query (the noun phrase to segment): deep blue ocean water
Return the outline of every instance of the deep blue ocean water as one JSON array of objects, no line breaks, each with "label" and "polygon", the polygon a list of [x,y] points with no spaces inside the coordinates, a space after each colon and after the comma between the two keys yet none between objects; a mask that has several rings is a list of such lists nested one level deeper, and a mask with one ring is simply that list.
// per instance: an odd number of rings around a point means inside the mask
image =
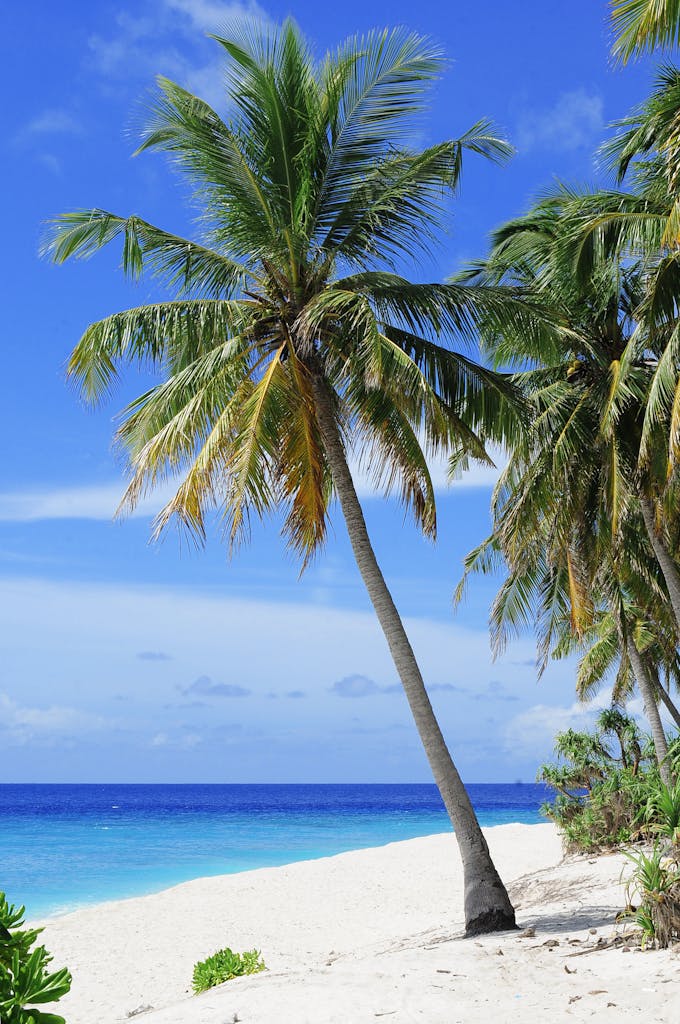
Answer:
[{"label": "deep blue ocean water", "polygon": [[[189,879],[288,863],[445,831],[451,827],[435,785],[112,785],[0,785],[0,888],[12,903],[25,903],[30,918],[61,912],[86,904],[154,892]],[[470,785],[468,789],[483,827],[511,822],[537,823],[543,820],[538,807],[549,796],[543,785],[525,784]]]}]

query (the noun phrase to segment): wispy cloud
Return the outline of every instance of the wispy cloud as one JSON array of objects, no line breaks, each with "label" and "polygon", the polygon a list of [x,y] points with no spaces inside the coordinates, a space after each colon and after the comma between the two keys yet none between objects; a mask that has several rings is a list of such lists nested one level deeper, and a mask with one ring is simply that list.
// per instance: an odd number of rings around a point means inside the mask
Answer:
[{"label": "wispy cloud", "polygon": [[[53,488],[39,488],[0,492],[0,522],[24,522],[67,519],[112,520],[124,492],[125,484],[123,480],[90,485],[77,485]],[[492,452],[496,467],[472,466],[461,478],[449,483],[446,461],[442,459],[431,463],[431,473],[435,490],[440,494],[459,489],[492,489],[506,461],[504,453]],[[132,513],[132,517],[151,518],[173,497],[178,484],[170,482],[159,487],[152,493],[140,501]],[[383,493],[353,459],[351,467],[359,497],[364,500],[382,497]]]},{"label": "wispy cloud", "polygon": [[344,698],[362,698],[382,693],[384,692],[384,688],[380,686],[373,680],[363,675],[358,674],[345,677],[334,682],[329,690],[333,695]]},{"label": "wispy cloud", "polygon": [[51,108],[43,111],[35,116],[21,129],[16,137],[16,141],[24,142],[34,138],[56,135],[68,135],[72,136],[82,134],[84,130],[82,123],[71,113],[63,109]]},{"label": "wispy cloud", "polygon": [[546,757],[553,747],[556,734],[569,729],[582,730],[591,728],[598,712],[609,705],[611,691],[606,691],[591,701],[582,703],[577,700],[566,706],[552,706],[544,704],[537,704],[515,715],[505,726],[504,735],[506,749],[514,751],[519,755],[530,755],[532,752],[539,757],[542,750]]},{"label": "wispy cloud", "polygon": [[223,56],[214,42],[207,43],[204,34],[218,31],[227,25],[251,17],[266,19],[266,11],[254,0],[246,0],[221,3],[215,0],[142,0],[133,16],[123,11],[117,13],[108,32],[93,33],[88,40],[89,58],[87,62],[89,70],[104,81],[124,81],[150,79],[159,73],[172,78],[218,107],[223,95],[222,80]]},{"label": "wispy cloud", "polygon": [[161,662],[172,660],[172,656],[162,651],[141,651],[137,653],[137,658],[142,661]]},{"label": "wispy cloud", "polygon": [[205,738],[202,734],[195,731],[187,730],[180,730],[172,733],[161,731],[154,734],[149,741],[149,746],[153,749],[170,747],[174,747],[185,750],[191,750],[199,746],[204,743]]},{"label": "wispy cloud", "polygon": [[[333,683],[329,690],[332,695],[344,698],[362,698],[377,695],[403,694],[403,688],[400,683],[381,686],[369,677],[360,674],[356,674],[340,679]],[[426,686],[429,693],[442,692],[448,692],[467,693],[467,691],[450,683],[433,683]]]},{"label": "wispy cloud", "polygon": [[220,0],[163,0],[163,6],[169,11],[175,12],[187,18],[193,28],[209,32],[214,32],[230,21],[246,17],[266,17],[264,10],[257,2],[220,2]]},{"label": "wispy cloud", "polygon": [[214,682],[210,677],[204,675],[199,677],[191,684],[181,689],[182,693],[187,696],[213,697],[226,698],[240,698],[249,696],[253,693],[250,689],[234,684]]},{"label": "wispy cloud", "polygon": [[95,730],[100,730],[110,724],[104,717],[76,708],[57,705],[50,705],[46,707],[33,707],[20,704],[5,693],[0,693],[0,742],[24,745],[37,741],[53,743],[78,738]]},{"label": "wispy cloud", "polygon": [[562,93],[552,107],[524,112],[519,120],[516,131],[516,145],[520,153],[527,153],[538,148],[559,151],[568,151],[592,146],[600,135],[604,122],[602,96],[579,89]]},{"label": "wispy cloud", "polygon": [[[0,493],[0,521],[13,522],[27,522],[45,520],[72,519],[112,520],[124,492],[124,483],[120,481],[100,484],[52,488],[41,488]],[[133,516],[150,518],[172,497],[175,487],[160,487],[157,492],[142,500],[132,514]]]}]

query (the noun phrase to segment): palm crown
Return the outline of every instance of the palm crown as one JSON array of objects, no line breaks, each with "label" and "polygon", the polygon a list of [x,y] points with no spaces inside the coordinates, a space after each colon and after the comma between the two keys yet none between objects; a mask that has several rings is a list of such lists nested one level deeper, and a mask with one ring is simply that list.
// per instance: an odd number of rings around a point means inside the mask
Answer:
[{"label": "palm crown", "polygon": [[[121,361],[149,361],[162,369],[164,379],[127,408],[118,437],[130,457],[133,474],[124,502],[130,504],[166,475],[183,477],[175,496],[158,517],[159,529],[174,515],[201,537],[208,508],[220,506],[232,542],[242,533],[250,517],[281,503],[287,506],[286,532],[294,546],[306,559],[324,538],[332,483],[316,417],[312,377],[323,377],[343,440],[357,442],[377,483],[400,486],[401,496],[427,534],[436,531],[435,502],[425,453],[450,448],[486,458],[474,427],[484,423],[487,438],[511,429],[501,379],[437,342],[441,332],[471,335],[479,307],[494,315],[495,290],[411,283],[394,273],[397,261],[429,246],[447,194],[457,186],[464,149],[500,160],[510,149],[483,121],[459,138],[416,151],[408,146],[425,91],[441,70],[441,54],[430,42],[401,29],[355,38],[317,64],[292,21],[278,32],[252,26],[235,39],[217,38],[227,53],[228,120],[179,86],[164,78],[139,150],[164,149],[188,179],[202,208],[200,243],[176,237],[135,216],[121,218],[101,210],[76,211],[56,220],[48,248],[56,261],[89,254],[122,235],[124,269],[134,276],[148,268],[176,289],[176,299],[118,313],[90,326],[73,353],[68,367],[92,400],[108,388]],[[519,303],[511,308],[529,322]]]}]

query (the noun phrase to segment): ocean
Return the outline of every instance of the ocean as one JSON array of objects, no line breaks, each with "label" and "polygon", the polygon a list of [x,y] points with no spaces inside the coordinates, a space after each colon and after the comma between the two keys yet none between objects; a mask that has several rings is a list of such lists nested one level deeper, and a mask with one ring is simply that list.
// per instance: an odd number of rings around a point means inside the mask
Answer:
[{"label": "ocean", "polygon": [[[151,893],[194,878],[284,864],[446,831],[451,827],[435,785],[13,785],[0,785],[0,888],[12,903],[25,904],[28,916],[34,919],[98,902]],[[543,821],[538,808],[550,795],[543,785],[519,784],[476,784],[467,787],[483,827],[512,822],[535,823]]]}]

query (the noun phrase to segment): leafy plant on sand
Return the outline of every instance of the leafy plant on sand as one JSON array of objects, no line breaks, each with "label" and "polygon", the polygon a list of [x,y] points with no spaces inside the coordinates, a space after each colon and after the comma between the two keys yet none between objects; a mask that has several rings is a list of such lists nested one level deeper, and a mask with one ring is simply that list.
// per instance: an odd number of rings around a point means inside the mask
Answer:
[{"label": "leafy plant on sand", "polygon": [[234,952],[228,947],[218,951],[194,966],[192,986],[196,994],[221,984],[233,978],[257,973],[267,969],[258,950],[247,951],[242,953]]},{"label": "leafy plant on sand", "polygon": [[[627,854],[634,865],[634,872],[627,882],[628,904],[632,908],[627,915],[642,929],[643,945],[651,944],[658,948],[667,948],[671,943],[680,939],[680,863],[677,847],[666,850],[656,844],[651,853]],[[633,908],[634,899],[640,900],[639,906]]]},{"label": "leafy plant on sand", "polygon": [[133,279],[150,272],[174,293],[170,302],[161,287],[158,302],[110,315],[87,329],[71,356],[69,370],[91,402],[104,397],[125,363],[155,369],[160,380],[124,410],[116,439],[129,458],[131,481],[122,505],[130,510],[146,492],[168,478],[178,484],[175,495],[157,518],[159,532],[172,520],[202,543],[216,513],[231,544],[247,536],[249,520],[282,510],[286,538],[305,565],[324,544],[333,497],[337,497],[359,570],[378,618],[459,844],[465,875],[465,916],[467,934],[515,927],[514,910],[490,856],[487,844],[434,714],[414,652],[376,559],[347,460],[353,454],[379,488],[398,493],[426,536],[436,534],[436,503],[427,455],[454,453],[459,467],[474,459],[489,462],[485,443],[511,444],[519,425],[517,393],[504,375],[491,372],[458,351],[455,342],[471,343],[482,312],[489,323],[499,314],[537,344],[551,331],[550,317],[492,287],[413,282],[396,273],[396,267],[430,249],[459,181],[465,153],[501,161],[512,151],[486,121],[421,151],[413,149],[426,94],[443,69],[442,53],[431,41],[397,28],[354,37],[319,61],[297,26],[290,19],[281,27],[246,21],[217,41],[225,56],[225,119],[204,101],[163,77],[139,150],[163,150],[187,181],[202,212],[197,241],[180,238],[135,215],[119,216],[100,209],[75,210],[57,219],[46,249],[56,262],[90,256],[116,239],[122,242],[123,268]]},{"label": "leafy plant on sand", "polygon": [[37,1010],[34,1004],[43,1004],[55,1002],[70,990],[71,976],[66,967],[51,973],[47,968],[52,959],[43,945],[31,950],[42,929],[23,929],[25,908],[8,904],[4,893],[0,891],[0,1021],[4,1024],[65,1024],[61,1016]]},{"label": "leafy plant on sand", "polygon": [[[669,787],[662,781],[651,743],[639,731],[633,719],[617,708],[610,708],[600,714],[595,732],[590,733],[571,730],[558,734],[556,742],[557,763],[543,765],[539,770],[538,779],[557,791],[555,800],[542,806],[543,813],[554,821],[562,832],[568,849],[588,851],[661,835],[675,842],[679,834],[680,812],[680,786]],[[669,757],[676,771],[680,750],[680,741],[676,739],[669,743]]]}]

